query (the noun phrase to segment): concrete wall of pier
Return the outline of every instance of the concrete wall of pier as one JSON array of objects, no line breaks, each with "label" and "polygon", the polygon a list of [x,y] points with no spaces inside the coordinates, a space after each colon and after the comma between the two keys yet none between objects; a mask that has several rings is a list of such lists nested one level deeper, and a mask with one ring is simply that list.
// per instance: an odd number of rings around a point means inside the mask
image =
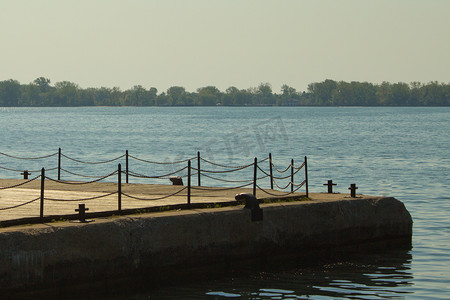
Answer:
[{"label": "concrete wall of pier", "polygon": [[87,224],[77,224],[64,222],[0,229],[0,290],[61,286],[124,277],[145,273],[148,278],[158,277],[165,272],[175,272],[219,262],[273,255],[278,252],[302,253],[390,240],[410,240],[412,233],[412,219],[402,202],[392,198],[367,198],[325,202],[294,202],[263,205],[263,221],[252,222],[250,210],[239,207],[178,211],[99,219]]}]

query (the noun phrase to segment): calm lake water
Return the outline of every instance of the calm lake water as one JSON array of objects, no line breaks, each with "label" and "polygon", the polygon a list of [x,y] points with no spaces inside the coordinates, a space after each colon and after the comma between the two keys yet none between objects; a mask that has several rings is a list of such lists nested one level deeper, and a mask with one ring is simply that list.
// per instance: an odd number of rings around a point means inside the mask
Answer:
[{"label": "calm lake water", "polygon": [[[396,250],[380,253],[374,253],[306,267],[295,261],[268,268],[254,268],[225,277],[148,290],[138,295],[128,295],[122,299],[294,299],[450,299],[450,293],[450,135],[450,108],[335,107],[331,108],[301,107],[233,108],[225,107],[183,108],[0,108],[1,152],[19,157],[36,157],[56,153],[60,146],[64,154],[75,159],[92,162],[109,160],[124,154],[127,149],[135,157],[151,161],[172,162],[194,157],[199,150],[204,158],[223,164],[236,165],[251,163],[254,157],[264,158],[271,152],[275,163],[280,169],[286,167],[292,158],[299,165],[307,155],[311,192],[326,192],[323,183],[330,179],[337,183],[336,191],[347,194],[350,183],[357,183],[358,193],[393,196],[404,202],[414,219],[413,249],[409,250]],[[42,167],[49,169],[57,166],[57,156],[31,162],[0,155],[0,178],[20,178],[20,172],[7,170],[38,170]],[[69,159],[63,159],[63,167],[76,174],[105,175],[115,170],[119,161],[98,165],[81,164]],[[155,170],[132,159],[132,169],[146,174]],[[152,166],[160,171],[172,171],[175,165]],[[64,172],[63,179],[81,179],[75,175]],[[133,178],[131,182],[148,182],[144,179]],[[55,171],[49,171],[50,176],[55,176]]]}]

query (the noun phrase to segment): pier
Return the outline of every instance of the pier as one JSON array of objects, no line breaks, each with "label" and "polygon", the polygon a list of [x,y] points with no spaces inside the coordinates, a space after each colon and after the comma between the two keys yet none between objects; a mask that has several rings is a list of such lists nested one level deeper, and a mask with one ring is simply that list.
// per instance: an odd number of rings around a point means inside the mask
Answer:
[{"label": "pier", "polygon": [[[203,186],[199,173],[215,179],[229,171],[220,165],[213,178],[211,170],[194,168],[188,159],[184,175],[177,178],[163,176],[166,184],[127,183],[122,181],[122,176],[135,174],[127,168],[124,173],[119,164],[117,169],[108,175],[91,181],[71,181],[47,177],[43,168],[41,174],[30,179],[0,179],[0,266],[0,293],[12,297],[19,295],[36,296],[38,291],[55,298],[68,293],[94,287],[107,293],[127,282],[138,283],[144,277],[146,284],[169,281],[200,272],[204,276],[243,261],[260,261],[287,254],[302,258],[310,262],[317,258],[318,254],[330,257],[341,251],[348,252],[411,246],[412,220],[403,203],[392,197],[381,197],[356,194],[357,186],[352,184],[350,194],[328,193],[312,193],[308,191],[307,160],[295,168],[293,161],[284,169],[275,169],[270,156],[266,161],[270,169],[265,171],[256,158],[252,164],[232,168],[233,172],[250,169],[251,176],[242,180],[223,179],[238,185],[233,187]],[[235,196],[242,193],[257,198],[251,206],[236,200]],[[270,188],[263,188],[262,179],[270,179]],[[282,179],[288,180],[287,185],[279,185]],[[190,179],[198,175],[195,186]],[[274,175],[274,170],[286,175]],[[115,180],[104,182],[106,178]]]},{"label": "pier", "polygon": [[[87,215],[92,217],[136,213],[141,213],[147,210],[159,211],[173,209],[207,207],[236,205],[235,195],[241,193],[253,193],[253,188],[235,188],[231,189],[220,187],[202,187],[201,189],[193,188],[190,197],[190,203],[187,202],[187,190],[185,186],[171,185],[141,184],[121,184],[121,205],[119,213],[117,183],[105,182],[99,182],[87,184],[80,182],[67,182],[63,184],[49,180],[45,185],[45,200],[43,208],[43,221],[77,219],[76,210],[79,204],[85,204],[89,211]],[[36,180],[18,188],[0,190],[0,199],[1,207],[15,207],[11,209],[0,210],[0,224],[14,224],[41,223],[40,215],[41,205],[40,201],[41,185],[40,181]],[[292,198],[299,198],[306,197],[304,193],[288,193],[276,190],[256,190],[256,197],[269,200],[287,197]],[[24,180],[10,179],[0,179],[0,188],[5,187],[15,186],[25,182]],[[37,199],[33,202],[19,207],[13,206],[24,203],[26,199]]]},{"label": "pier", "polygon": [[[23,176],[23,180],[13,179],[0,179],[0,226],[44,222],[51,220],[74,219],[73,213],[79,206],[83,214],[88,211],[88,215],[97,216],[119,215],[178,208],[191,208],[196,207],[233,205],[234,201],[229,201],[238,193],[248,193],[259,198],[288,197],[300,197],[304,190],[304,196],[308,197],[307,156],[299,165],[295,165],[292,158],[286,168],[277,168],[270,154],[263,159],[254,158],[253,162],[237,166],[220,164],[203,158],[198,151],[196,156],[183,160],[164,162],[153,161],[131,155],[127,149],[124,154],[106,160],[86,161],[66,155],[59,147],[57,152],[37,157],[20,157],[0,152],[0,156],[7,160],[8,167],[0,166],[2,170]],[[22,166],[38,163],[46,166],[38,170],[29,170]],[[92,175],[92,171],[105,173],[109,168],[109,173],[105,175]],[[132,184],[132,180],[150,182],[146,184]],[[69,167],[79,170],[84,170],[84,175],[79,171],[69,170]],[[73,177],[82,179],[71,181]],[[210,184],[205,186],[205,180]]]},{"label": "pier", "polygon": [[[5,295],[14,295],[29,292],[44,291],[57,298],[65,293],[79,292],[84,289],[104,293],[113,292],[114,288],[130,288],[129,282],[139,282],[145,278],[145,284],[157,284],[198,275],[199,269],[202,276],[220,271],[245,261],[262,261],[284,255],[294,255],[310,263],[321,257],[334,257],[339,253],[349,253],[411,246],[412,218],[402,203],[394,198],[364,196],[358,194],[356,199],[343,194],[311,194],[309,198],[301,198],[297,201],[269,203],[260,203],[264,216],[258,221],[252,221],[252,212],[243,205],[223,207],[180,209],[157,212],[95,218],[94,222],[72,222],[67,220],[53,221],[32,225],[12,226],[0,229],[0,264],[2,268],[0,279],[0,290]],[[219,198],[230,201],[234,198],[222,194]]]}]

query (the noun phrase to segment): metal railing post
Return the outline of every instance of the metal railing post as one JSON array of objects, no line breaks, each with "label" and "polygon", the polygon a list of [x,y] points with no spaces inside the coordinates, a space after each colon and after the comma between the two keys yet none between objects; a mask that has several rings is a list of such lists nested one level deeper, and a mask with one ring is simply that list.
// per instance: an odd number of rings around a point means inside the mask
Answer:
[{"label": "metal railing post", "polygon": [[257,173],[257,159],[255,156],[254,161],[254,170],[253,187],[253,196],[257,197],[256,196],[256,189]]},{"label": "metal railing post", "polygon": [[307,164],[307,158],[305,155],[304,159],[305,169],[305,177],[306,193],[306,197],[309,197],[308,183],[308,179]]},{"label": "metal railing post", "polygon": [[58,153],[58,180],[61,180],[61,148],[59,148]]},{"label": "metal railing post", "polygon": [[188,160],[188,169],[187,182],[188,180],[187,187],[187,201],[188,207],[190,207],[191,201],[191,160]]},{"label": "metal railing post", "polygon": [[295,160],[291,159],[291,193],[293,193],[294,189],[294,161]]},{"label": "metal railing post", "polygon": [[273,191],[273,170],[272,159],[272,155],[273,154],[269,153],[269,160],[270,180],[271,188]]},{"label": "metal railing post", "polygon": [[128,185],[129,181],[129,157],[128,150],[126,150],[126,182]]},{"label": "metal railing post", "polygon": [[197,161],[198,177],[198,185],[200,188],[201,184],[201,180],[200,165],[200,153],[198,150],[197,155]]},{"label": "metal railing post", "polygon": [[41,222],[44,216],[44,195],[45,177],[45,170],[43,167],[41,170],[41,182],[40,199],[40,216]]},{"label": "metal railing post", "polygon": [[121,197],[122,193],[121,182],[121,172],[122,174],[121,168],[121,164],[118,164],[118,209],[119,215],[121,212]]}]

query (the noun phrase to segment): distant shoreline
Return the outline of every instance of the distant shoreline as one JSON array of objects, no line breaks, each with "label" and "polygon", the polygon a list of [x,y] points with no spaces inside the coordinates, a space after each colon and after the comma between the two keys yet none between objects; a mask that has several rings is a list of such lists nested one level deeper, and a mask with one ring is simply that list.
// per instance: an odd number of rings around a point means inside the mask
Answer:
[{"label": "distant shoreline", "polygon": [[57,82],[52,86],[49,79],[41,77],[28,84],[22,84],[12,79],[0,82],[0,107],[63,107],[98,106],[102,107],[133,106],[139,107],[146,106],[165,107],[180,106],[184,107],[199,106],[225,106],[248,107],[289,106],[343,107],[352,106],[425,107],[445,107],[450,106],[450,83],[440,83],[436,81],[425,84],[419,82],[405,83],[389,83],[375,84],[367,82],[349,82],[329,80],[309,84],[307,91],[298,91],[294,88],[283,84],[279,93],[273,91],[270,83],[262,83],[257,87],[242,89],[230,87],[223,92],[213,85],[199,88],[194,92],[190,92],[181,86],[173,86],[160,93],[153,87],[147,89],[140,85],[124,91],[119,88],[81,88],[75,83],[67,81]]},{"label": "distant shoreline", "polygon": [[110,106],[100,105],[96,106],[92,105],[88,106],[83,106],[78,106],[0,106],[0,109],[11,108],[122,108],[120,107],[127,108],[150,107],[173,108],[179,108],[186,107],[184,108],[201,107],[219,107],[217,108],[224,107],[230,108],[234,107],[238,108],[249,107],[257,108],[270,107],[306,107],[314,108],[312,107],[333,108],[355,108],[364,107],[381,108],[385,107],[396,108],[429,108],[450,107],[450,105],[437,105],[407,106],[385,105],[226,105],[228,106],[223,105],[219,106],[195,105],[162,106],[150,105],[145,106],[127,105],[120,105]]}]

